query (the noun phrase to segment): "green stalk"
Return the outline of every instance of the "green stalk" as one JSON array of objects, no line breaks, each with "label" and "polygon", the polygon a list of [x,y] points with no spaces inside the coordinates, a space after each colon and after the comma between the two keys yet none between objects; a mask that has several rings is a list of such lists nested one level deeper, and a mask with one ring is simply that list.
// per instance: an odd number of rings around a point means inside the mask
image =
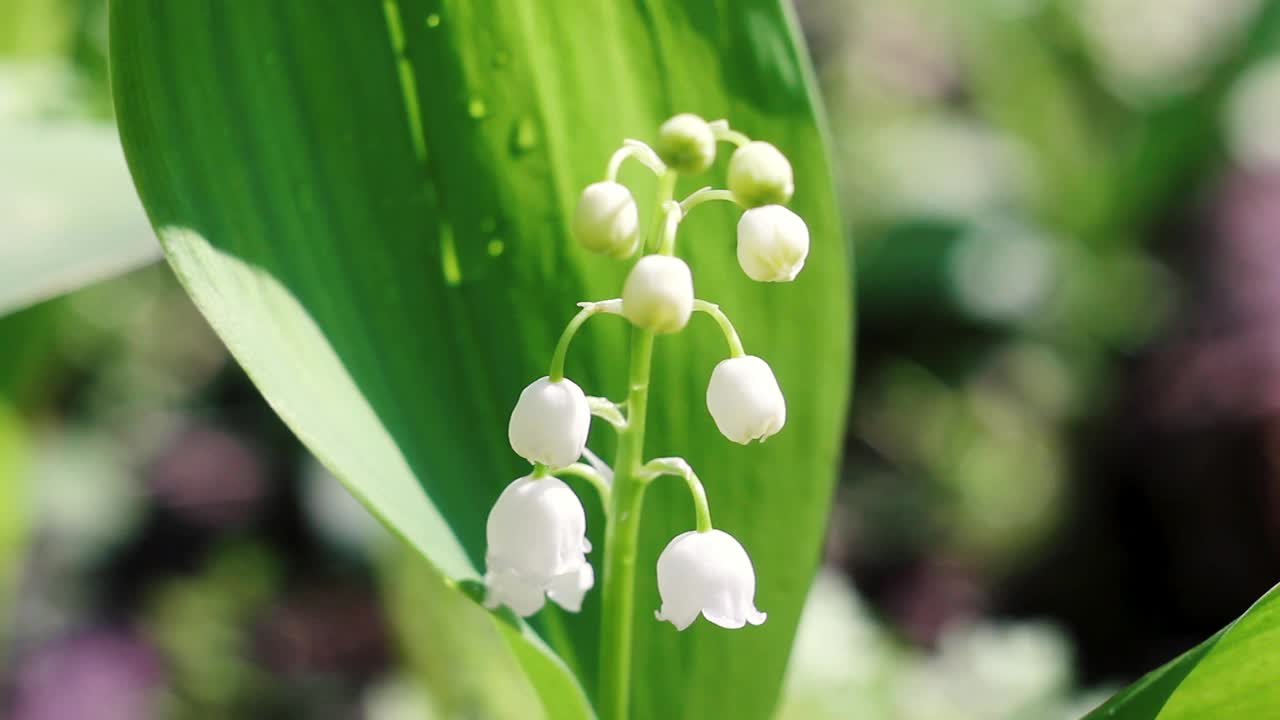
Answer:
[{"label": "green stalk", "polygon": [[593,303],[582,308],[570,321],[563,332],[557,344],[553,354],[548,377],[551,382],[558,382],[564,378],[564,370],[565,360],[570,343],[585,321],[600,310],[597,304]]},{"label": "green stalk", "polygon": [[[627,404],[628,422],[620,434],[614,468],[615,473],[606,528],[600,661],[600,712],[603,720],[625,720],[629,715],[629,704],[633,635],[635,571],[639,527],[645,483],[639,472],[643,463],[644,441],[654,333],[634,326],[631,330]],[[659,177],[656,208],[655,231],[664,216],[663,205],[673,198],[676,173],[669,171]]]},{"label": "green stalk", "polygon": [[630,387],[628,398],[629,422],[619,441],[605,546],[601,648],[600,708],[602,718],[609,720],[624,720],[628,718],[634,608],[634,585],[638,535],[645,483],[638,477],[642,456],[651,357],[654,335],[649,331],[634,327],[631,332]]},{"label": "green stalk", "polygon": [[726,340],[732,358],[738,358],[746,354],[739,336],[731,321],[718,305],[699,299],[694,299],[694,310],[710,315],[719,325]]}]

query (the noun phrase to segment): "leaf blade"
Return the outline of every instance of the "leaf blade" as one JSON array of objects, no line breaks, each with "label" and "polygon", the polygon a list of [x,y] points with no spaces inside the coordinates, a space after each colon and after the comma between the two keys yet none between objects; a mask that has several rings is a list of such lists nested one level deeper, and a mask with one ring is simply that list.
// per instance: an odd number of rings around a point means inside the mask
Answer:
[{"label": "leaf blade", "polygon": [[[242,4],[118,0],[112,7],[113,75],[121,130],[136,182],[170,260],[198,304],[281,416],[349,487],[450,579],[473,581],[484,556],[484,517],[502,487],[525,469],[505,444],[505,417],[521,386],[543,373],[555,339],[577,300],[616,296],[626,267],[577,251],[565,232],[578,189],[598,177],[610,152],[625,136],[647,137],[676,108],[722,117],[787,151],[798,174],[797,209],[813,230],[813,260],[796,284],[752,285],[737,269],[732,246],[733,213],[709,207],[690,219],[681,252],[695,269],[699,291],[734,315],[749,348],[771,361],[789,397],[789,428],[765,445],[742,449],[719,436],[700,403],[711,367],[725,352],[713,324],[659,344],[648,452],[687,455],[707,482],[718,521],[754,553],[769,624],[731,634],[700,624],[684,635],[651,620],[657,598],[651,563],[666,540],[692,523],[687,499],[676,485],[654,487],[647,502],[637,606],[637,717],[690,717],[710,711],[765,718],[774,703],[803,597],[816,563],[838,452],[848,379],[851,311],[847,257],[806,69],[783,7],[771,2],[689,8],[679,3],[519,5],[507,12],[500,3],[345,2]],[[623,323],[600,320],[575,345],[568,372],[592,392],[621,396]],[[536,620],[550,642],[585,669],[596,668],[598,591],[578,617],[548,611]],[[558,662],[522,631],[515,653]],[[598,505],[587,499],[593,540],[601,537]],[[607,429],[596,428],[592,447],[608,448]],[[636,187],[642,203],[653,193],[647,179]]]},{"label": "leaf blade", "polygon": [[1205,641],[1124,689],[1088,715],[1090,719],[1101,718],[1177,720],[1210,717],[1266,717],[1280,704],[1280,686],[1275,682],[1280,675],[1280,664],[1273,651],[1280,636],[1280,586],[1275,586],[1239,618]]},{"label": "leaf blade", "polygon": [[0,167],[0,218],[4,218],[0,239],[0,316],[69,291],[159,260],[160,249],[133,192],[116,133],[110,126],[81,123],[47,125],[0,125],[0,156],[6,159]]}]

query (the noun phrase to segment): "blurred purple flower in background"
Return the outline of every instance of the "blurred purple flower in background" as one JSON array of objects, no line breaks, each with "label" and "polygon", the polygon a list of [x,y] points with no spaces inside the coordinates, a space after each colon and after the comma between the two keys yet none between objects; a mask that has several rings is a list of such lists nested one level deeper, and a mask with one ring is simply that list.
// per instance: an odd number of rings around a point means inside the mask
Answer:
[{"label": "blurred purple flower in background", "polygon": [[40,647],[21,660],[16,675],[11,720],[138,720],[149,716],[152,698],[162,679],[161,664],[154,650],[125,631],[94,627]]},{"label": "blurred purple flower in background", "polygon": [[240,437],[215,427],[195,424],[178,433],[161,451],[147,474],[147,485],[159,503],[195,525],[214,527],[242,524],[252,517],[267,490],[266,469],[258,453]]},{"label": "blurred purple flower in background", "polygon": [[1280,281],[1280,191],[1280,173],[1256,173],[1234,170],[1220,183],[1210,214],[1211,238],[1191,249],[1191,262],[1201,268],[1203,287],[1193,291],[1179,333],[1154,357],[1150,391],[1153,414],[1163,422],[1192,427],[1225,421],[1256,419],[1280,413]]}]

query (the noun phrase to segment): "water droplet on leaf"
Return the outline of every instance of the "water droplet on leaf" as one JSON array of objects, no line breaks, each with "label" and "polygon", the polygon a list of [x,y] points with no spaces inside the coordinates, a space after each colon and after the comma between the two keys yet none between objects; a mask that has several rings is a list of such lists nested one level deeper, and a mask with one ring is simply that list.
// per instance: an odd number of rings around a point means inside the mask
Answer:
[{"label": "water droplet on leaf", "polygon": [[426,21],[427,27],[433,29],[438,27],[441,23],[441,18],[439,14],[435,13],[432,13],[427,16]]},{"label": "water droplet on leaf", "polygon": [[524,154],[534,149],[538,143],[538,129],[533,119],[527,115],[516,121],[512,132],[511,143],[512,151],[517,154]]}]

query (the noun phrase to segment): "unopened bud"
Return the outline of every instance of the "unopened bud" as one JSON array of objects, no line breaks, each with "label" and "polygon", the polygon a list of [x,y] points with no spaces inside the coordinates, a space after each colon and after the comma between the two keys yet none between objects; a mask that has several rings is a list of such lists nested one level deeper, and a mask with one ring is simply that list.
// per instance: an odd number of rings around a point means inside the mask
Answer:
[{"label": "unopened bud", "polygon": [[629,190],[618,182],[602,181],[590,185],[583,191],[575,212],[572,225],[573,236],[588,250],[614,258],[627,258],[637,250],[639,241],[639,224],[637,207]]},{"label": "unopened bud", "polygon": [[660,127],[656,150],[666,165],[682,173],[699,173],[709,168],[715,158],[716,142],[711,128],[707,122],[697,115],[684,112],[671,118]]},{"label": "unopened bud", "polygon": [[691,271],[684,261],[674,256],[658,255],[649,255],[639,259],[624,282],[622,313],[636,326],[658,333],[670,333],[677,332],[684,328],[692,314],[693,292]]},{"label": "unopened bud", "polygon": [[588,401],[580,387],[566,377],[554,382],[548,377],[542,377],[523,390],[512,413],[509,424],[509,440],[514,451],[531,463],[540,463],[553,467],[564,467],[577,461],[585,448],[591,417]]},{"label": "unopened bud", "polygon": [[794,190],[793,172],[790,163],[778,149],[767,142],[753,141],[738,148],[731,157],[728,169],[728,186],[740,203],[749,208],[772,204],[786,204],[792,197]]}]

